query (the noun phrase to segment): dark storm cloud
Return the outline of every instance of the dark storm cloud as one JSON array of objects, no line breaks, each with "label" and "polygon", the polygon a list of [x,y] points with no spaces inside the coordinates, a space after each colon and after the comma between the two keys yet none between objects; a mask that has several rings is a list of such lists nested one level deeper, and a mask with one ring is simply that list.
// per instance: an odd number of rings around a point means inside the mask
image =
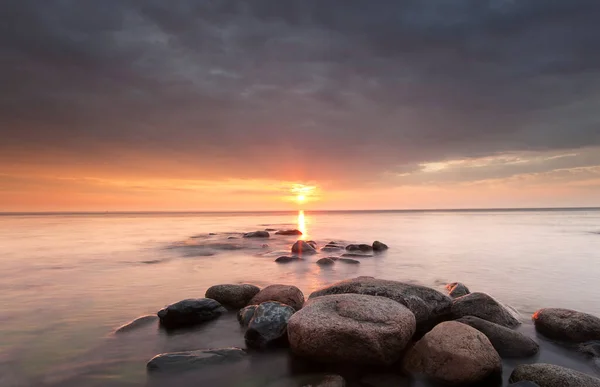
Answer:
[{"label": "dark storm cloud", "polygon": [[16,162],[43,154],[69,155],[81,163],[104,164],[123,169],[153,168],[124,161],[119,155],[131,153],[152,156],[155,163],[176,161],[197,167],[199,179],[211,173],[233,177],[347,179],[397,170],[423,162],[492,155],[509,151],[568,149],[600,145],[600,26],[600,1],[575,0],[335,1],[164,1],[6,0],[0,6],[0,118],[2,122],[0,150]]}]

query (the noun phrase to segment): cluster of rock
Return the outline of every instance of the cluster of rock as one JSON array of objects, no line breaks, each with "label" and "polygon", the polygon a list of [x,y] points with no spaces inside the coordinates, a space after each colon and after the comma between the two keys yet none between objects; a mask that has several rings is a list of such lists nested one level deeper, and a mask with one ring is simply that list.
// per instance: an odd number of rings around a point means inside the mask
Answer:
[{"label": "cluster of rock", "polygon": [[[527,358],[539,353],[539,345],[532,339],[513,329],[520,323],[510,310],[485,293],[470,293],[464,285],[455,283],[448,286],[449,293],[463,293],[454,299],[431,288],[412,284],[366,277],[359,277],[335,283],[312,293],[306,302],[304,295],[297,287],[289,285],[272,285],[261,289],[252,285],[217,285],[207,289],[206,298],[184,300],[164,308],[157,313],[161,325],[170,329],[198,324],[217,318],[229,308],[238,310],[238,320],[245,329],[246,347],[264,350],[273,347],[288,346],[294,354],[319,362],[393,367],[409,374],[420,375],[448,385],[462,385],[487,382],[496,386],[502,371],[502,358]],[[582,344],[582,349],[593,356],[600,354],[600,320],[585,313],[562,309],[541,309],[532,316],[537,331],[550,339]],[[521,364],[516,367],[510,378],[516,385],[549,387],[568,386],[600,386],[600,379],[567,368],[546,364]],[[201,367],[244,359],[249,355],[240,348],[224,348],[156,355],[147,365],[148,371]],[[344,386],[343,377],[329,375],[330,384],[321,385]]]},{"label": "cluster of rock", "polygon": [[[332,265],[338,261],[344,263],[355,264],[359,264],[361,261],[351,258],[360,258],[373,257],[373,253],[380,253],[388,249],[388,246],[379,241],[374,241],[371,245],[365,244],[354,244],[344,245],[338,242],[331,241],[319,250],[322,252],[336,252],[340,253],[344,251],[348,251],[340,256],[331,256],[319,259],[316,263],[322,266]],[[305,260],[304,256],[318,254],[318,247],[316,242],[311,240],[306,241],[302,240],[297,240],[291,247],[292,256],[281,256],[275,259],[275,263],[285,263],[296,262]],[[286,231],[284,235],[296,235],[291,232],[296,230]]]}]

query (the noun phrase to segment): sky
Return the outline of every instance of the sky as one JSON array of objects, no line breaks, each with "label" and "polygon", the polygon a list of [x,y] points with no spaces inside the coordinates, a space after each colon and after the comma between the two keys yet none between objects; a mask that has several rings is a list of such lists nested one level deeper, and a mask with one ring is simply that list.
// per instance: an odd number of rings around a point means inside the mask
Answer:
[{"label": "sky", "polygon": [[0,211],[72,211],[358,209],[394,209],[600,206],[600,2],[596,0],[289,0],[207,1],[51,0],[3,0],[0,7]]}]

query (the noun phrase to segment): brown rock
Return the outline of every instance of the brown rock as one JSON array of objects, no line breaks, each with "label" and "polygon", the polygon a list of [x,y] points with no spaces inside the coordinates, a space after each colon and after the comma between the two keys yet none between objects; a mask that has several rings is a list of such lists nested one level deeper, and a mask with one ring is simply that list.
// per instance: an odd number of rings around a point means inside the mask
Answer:
[{"label": "brown rock", "polygon": [[530,381],[536,383],[541,387],[600,387],[600,379],[596,378],[574,370],[550,364],[539,363],[537,364],[521,364],[516,367],[510,377],[509,382]]},{"label": "brown rock", "polygon": [[317,252],[314,247],[310,244],[302,240],[298,240],[298,241],[294,243],[291,249],[292,254],[293,253],[302,255],[303,254],[313,254],[317,253]]},{"label": "brown rock", "polygon": [[249,305],[258,305],[267,301],[276,301],[290,306],[296,310],[300,310],[304,304],[304,295],[297,287],[290,285],[285,285],[278,284],[265,287],[250,300]]},{"label": "brown rock", "polygon": [[537,331],[552,339],[573,342],[582,342],[594,340],[600,340],[600,318],[584,313],[572,310],[556,308],[547,308],[536,311],[533,316],[533,320]]},{"label": "brown rock", "polygon": [[508,310],[497,301],[487,294],[475,292],[458,298],[453,301],[451,309],[452,317],[456,319],[466,316],[474,316],[504,326],[511,328],[518,326],[520,323]]},{"label": "brown rock", "polygon": [[218,285],[215,285],[209,288],[206,292],[205,297],[216,300],[224,306],[237,309],[245,307],[248,303],[260,290],[260,288],[254,285],[246,284],[222,284]]},{"label": "brown rock", "polygon": [[465,295],[470,294],[470,292],[468,288],[462,283],[458,282],[454,282],[449,284],[448,285],[447,283],[446,288],[449,292],[449,296],[453,298],[457,298]]},{"label": "brown rock", "polygon": [[329,258],[322,258],[315,262],[319,265],[323,265],[325,266],[334,264],[335,262],[333,259]]}]

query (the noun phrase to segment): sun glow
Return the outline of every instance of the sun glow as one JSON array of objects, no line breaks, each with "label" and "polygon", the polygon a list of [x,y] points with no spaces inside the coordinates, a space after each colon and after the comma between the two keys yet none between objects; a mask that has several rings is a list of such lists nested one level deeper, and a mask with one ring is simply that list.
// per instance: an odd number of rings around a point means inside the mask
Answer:
[{"label": "sun glow", "polygon": [[298,203],[302,203],[305,202],[306,198],[306,196],[301,194],[296,196],[296,200]]},{"label": "sun glow", "polygon": [[290,199],[298,204],[303,204],[307,202],[315,200],[317,192],[317,186],[309,186],[301,184],[295,184],[291,187],[290,192],[292,195]]}]

